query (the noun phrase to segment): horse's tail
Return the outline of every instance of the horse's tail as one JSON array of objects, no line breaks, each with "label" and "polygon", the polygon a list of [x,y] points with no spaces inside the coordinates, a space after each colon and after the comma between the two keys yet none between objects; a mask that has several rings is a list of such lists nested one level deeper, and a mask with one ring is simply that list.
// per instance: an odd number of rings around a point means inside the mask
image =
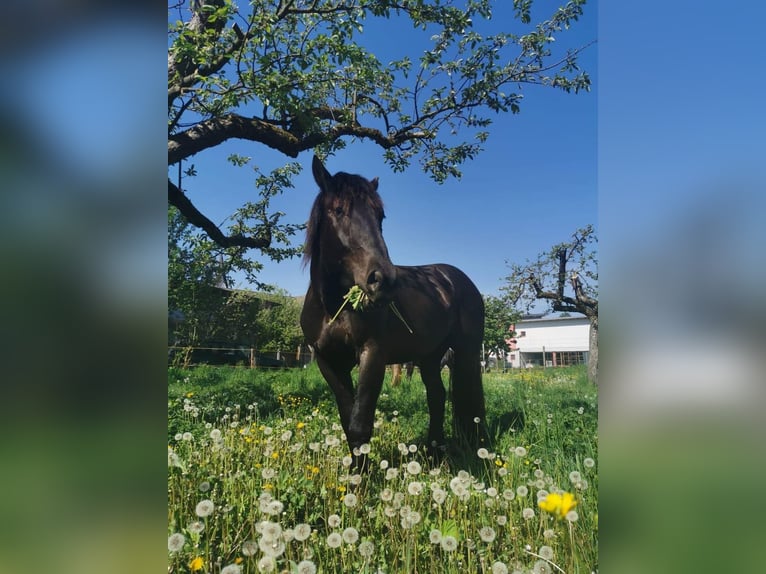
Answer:
[{"label": "horse's tail", "polygon": [[480,358],[478,350],[474,353],[466,350],[455,349],[454,358],[454,364],[450,372],[452,388],[453,424],[455,434],[475,445],[487,443],[486,420],[486,414],[481,372]]},{"label": "horse's tail", "polygon": [[454,352],[452,359],[453,363],[451,371],[453,414],[453,429],[456,435],[467,439],[471,445],[488,444],[486,413],[482,380],[481,351],[484,332],[485,316],[484,301],[479,291],[468,278],[464,276],[463,290],[459,299],[458,321],[459,325],[459,335],[453,337],[450,345]]}]

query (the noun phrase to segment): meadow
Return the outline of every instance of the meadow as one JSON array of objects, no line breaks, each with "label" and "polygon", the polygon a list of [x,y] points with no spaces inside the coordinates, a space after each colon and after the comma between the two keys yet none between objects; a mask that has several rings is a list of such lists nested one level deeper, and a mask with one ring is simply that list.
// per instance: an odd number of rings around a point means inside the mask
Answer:
[{"label": "meadow", "polygon": [[374,435],[368,447],[373,469],[364,475],[355,474],[332,396],[315,365],[302,370],[264,371],[233,367],[200,367],[190,370],[169,368],[168,417],[168,571],[232,574],[269,572],[320,573],[589,573],[598,571],[597,389],[586,381],[584,367],[526,370],[483,375],[491,443],[478,449],[451,442],[446,456],[436,465],[424,453],[428,417],[424,389],[418,375],[392,388],[387,377],[378,405]]}]

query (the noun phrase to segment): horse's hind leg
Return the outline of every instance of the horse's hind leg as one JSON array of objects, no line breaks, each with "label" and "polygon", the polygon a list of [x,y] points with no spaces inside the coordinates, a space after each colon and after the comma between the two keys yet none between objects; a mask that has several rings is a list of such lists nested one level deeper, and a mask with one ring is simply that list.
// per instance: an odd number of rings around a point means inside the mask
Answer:
[{"label": "horse's hind leg", "polygon": [[431,455],[438,456],[445,450],[444,421],[446,393],[441,377],[438,359],[434,361],[430,360],[419,363],[421,376],[426,388],[428,405],[430,418],[428,436],[428,450]]}]

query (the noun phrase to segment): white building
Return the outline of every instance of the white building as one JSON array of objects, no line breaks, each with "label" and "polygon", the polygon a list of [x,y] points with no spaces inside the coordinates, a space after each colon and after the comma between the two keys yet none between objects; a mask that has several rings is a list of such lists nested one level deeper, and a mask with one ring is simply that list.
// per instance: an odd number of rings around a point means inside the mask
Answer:
[{"label": "white building", "polygon": [[509,367],[520,368],[538,366],[546,366],[550,367],[580,364],[587,364],[589,347],[589,320],[583,316],[560,317],[530,316],[511,326],[511,331],[517,332],[510,342],[510,351],[507,356],[507,363]]}]

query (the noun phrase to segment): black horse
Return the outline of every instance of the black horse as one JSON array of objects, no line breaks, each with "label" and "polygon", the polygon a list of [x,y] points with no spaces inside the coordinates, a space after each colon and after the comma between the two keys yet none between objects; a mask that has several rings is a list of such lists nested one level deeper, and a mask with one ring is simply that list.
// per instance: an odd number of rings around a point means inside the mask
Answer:
[{"label": "black horse", "polygon": [[[430,419],[428,442],[433,455],[445,450],[444,417],[446,393],[441,378],[441,360],[448,348],[453,350],[453,416],[455,431],[476,443],[484,439],[485,411],[480,362],[484,323],[484,306],[482,296],[468,277],[451,265],[395,266],[391,261],[382,235],[383,203],[377,191],[378,180],[340,172],[332,176],[317,157],[313,157],[312,170],[320,191],[314,202],[308,223],[303,264],[310,262],[310,283],[301,315],[301,325],[307,341],[314,349],[319,368],[335,395],[343,428],[357,467],[365,467],[367,458],[356,449],[371,440],[376,405],[383,382],[386,365],[413,361],[418,365],[426,388]],[[355,309],[343,299],[355,285],[365,293],[365,304]],[[352,383],[351,370],[359,364],[357,389]]]}]

